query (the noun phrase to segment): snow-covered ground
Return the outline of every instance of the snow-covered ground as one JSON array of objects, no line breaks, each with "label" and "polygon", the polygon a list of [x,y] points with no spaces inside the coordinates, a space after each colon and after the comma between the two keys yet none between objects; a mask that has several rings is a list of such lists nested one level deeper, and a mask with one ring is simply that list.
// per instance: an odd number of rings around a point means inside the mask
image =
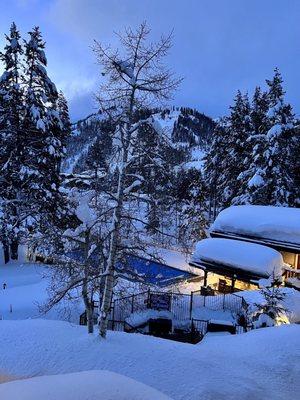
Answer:
[{"label": "snow-covered ground", "polygon": [[[83,309],[80,302],[69,304],[70,314],[62,314],[63,305],[44,315],[39,313],[38,305],[46,301],[48,280],[43,277],[48,268],[41,264],[20,263],[0,265],[0,314],[3,319],[0,323],[0,382],[9,382],[0,384],[0,400],[49,400],[61,398],[65,400],[117,399],[199,399],[203,400],[234,399],[297,399],[299,390],[300,356],[300,347],[299,343],[300,325],[292,325],[261,329],[238,335],[209,335],[197,345],[185,344],[141,335],[116,332],[109,332],[107,340],[102,340],[96,335],[88,335],[85,327],[78,326],[78,317]],[[292,321],[300,321],[300,293],[286,288],[287,294],[285,304],[292,313]],[[195,317],[201,319],[233,319],[228,311],[210,311],[200,306]],[[242,292],[246,300],[252,304],[258,303],[262,300],[258,291]],[[72,323],[61,320],[69,317]],[[3,289],[4,282],[8,287]]]},{"label": "snow-covered ground", "polygon": [[[230,335],[208,337],[197,345],[184,344],[142,335],[110,332],[106,341],[87,334],[85,328],[60,321],[42,320],[27,320],[25,321],[1,321],[0,338],[0,374],[21,378],[77,372],[91,370],[107,370],[121,374],[155,388],[174,399],[205,400],[229,399],[227,400],[248,399],[297,400],[300,388],[300,348],[299,341],[300,325],[291,325],[256,330],[242,335]],[[5,386],[0,393],[0,398],[8,398],[2,395],[6,391]]]},{"label": "snow-covered ground", "polygon": [[127,377],[108,371],[86,371],[74,373],[58,375],[44,376],[7,383],[0,386],[0,395],[1,399],[10,400],[42,400],[56,400],[60,399],[67,400],[151,400],[170,400],[170,398],[150,387]]},{"label": "snow-covered ground", "polygon": [[[50,311],[46,314],[40,313],[40,308],[47,300],[47,288],[49,281],[45,276],[48,268],[41,264],[10,262],[9,264],[0,266],[0,319],[20,319],[35,318],[60,319],[78,323],[79,317],[83,310],[81,301],[75,301],[67,303],[64,302]],[[3,284],[6,284],[6,288],[3,290]]]}]

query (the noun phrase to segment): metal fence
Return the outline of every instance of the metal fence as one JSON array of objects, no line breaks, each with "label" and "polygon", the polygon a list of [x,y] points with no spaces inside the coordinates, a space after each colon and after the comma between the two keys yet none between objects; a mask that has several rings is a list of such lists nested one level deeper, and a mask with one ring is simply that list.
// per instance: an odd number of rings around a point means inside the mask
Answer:
[{"label": "metal fence", "polygon": [[128,318],[132,313],[145,311],[148,307],[149,292],[147,291],[138,294],[124,297],[117,299],[113,301],[112,307],[110,315],[110,320],[122,321],[124,322],[126,318]]},{"label": "metal fence", "polygon": [[194,331],[194,335],[197,331],[199,333],[203,336],[207,333],[208,321],[204,320],[192,319],[191,321],[192,331]]},{"label": "metal fence", "polygon": [[109,319],[109,328],[115,330],[124,330],[124,324],[127,318],[134,313],[140,313],[150,309],[171,311],[173,320],[179,321],[192,320],[196,325],[193,327],[202,333],[205,329],[205,325],[208,321],[193,319],[193,313],[202,306],[215,311],[220,310],[229,311],[234,314],[238,315],[242,315],[247,306],[243,298],[235,294],[222,294],[214,296],[205,296],[201,295],[200,291],[192,292],[191,295],[165,292],[152,291],[148,291],[116,299],[113,301]]},{"label": "metal fence", "polygon": [[194,291],[191,295],[192,311],[200,307],[205,307],[215,311],[220,310],[226,310],[231,312],[235,314],[240,314],[244,312],[247,306],[245,300],[241,296],[234,294],[220,294],[213,296],[205,296],[201,295],[201,291]]}]

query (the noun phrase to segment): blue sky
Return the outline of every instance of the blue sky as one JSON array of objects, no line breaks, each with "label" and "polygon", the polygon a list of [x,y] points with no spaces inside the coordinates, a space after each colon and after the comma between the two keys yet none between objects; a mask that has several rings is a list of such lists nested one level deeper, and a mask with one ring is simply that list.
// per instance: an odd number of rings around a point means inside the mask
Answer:
[{"label": "blue sky", "polygon": [[[153,39],[174,29],[174,44],[167,62],[177,74],[184,77],[184,81],[171,104],[194,107],[215,118],[226,113],[237,90],[252,92],[256,85],[264,85],[264,80],[271,77],[274,67],[278,66],[284,78],[288,101],[293,104],[296,114],[300,114],[300,0],[294,0],[46,0],[1,0],[0,26],[3,34],[8,31],[11,22],[15,21],[23,35],[35,25],[39,25],[47,44],[48,71],[50,76],[65,93],[69,101],[71,115],[73,120],[83,117],[97,109],[92,95],[97,89],[99,78],[99,68],[96,64],[91,48],[94,39],[108,43],[113,41],[112,32],[120,30],[126,26],[137,26],[142,20],[147,20],[153,31]],[[0,45],[4,43],[2,34]]]}]

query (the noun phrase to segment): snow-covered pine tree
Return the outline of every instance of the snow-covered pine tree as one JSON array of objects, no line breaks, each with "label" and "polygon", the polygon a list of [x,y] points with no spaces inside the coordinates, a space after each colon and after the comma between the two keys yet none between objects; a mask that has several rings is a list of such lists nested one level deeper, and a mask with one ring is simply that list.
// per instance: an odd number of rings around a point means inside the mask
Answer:
[{"label": "snow-covered pine tree", "polygon": [[[66,214],[69,215],[66,205],[66,200],[60,190],[60,177],[59,172],[61,161],[65,151],[65,140],[70,131],[68,114],[65,100],[59,96],[55,86],[48,76],[46,71],[47,61],[44,50],[45,46],[39,28],[35,27],[29,34],[29,40],[25,42],[25,84],[26,88],[25,99],[25,114],[23,128],[25,133],[24,152],[24,164],[21,175],[27,204],[30,208],[29,214],[35,222],[33,225],[48,230],[54,225],[61,225],[65,220]],[[46,218],[41,217],[46,214]]]},{"label": "snow-covered pine tree", "polygon": [[6,263],[10,258],[14,259],[18,259],[18,243],[20,231],[20,223],[21,217],[20,200],[21,184],[19,176],[22,163],[23,133],[21,128],[24,108],[23,103],[23,90],[21,84],[22,75],[21,68],[21,58],[23,51],[20,42],[20,35],[14,22],[12,23],[9,35],[6,35],[6,44],[3,51],[0,55],[1,60],[4,65],[4,71],[0,80],[0,99],[1,103],[0,107],[0,175],[1,183],[0,187],[1,227],[1,240],[3,244]]},{"label": "snow-covered pine tree", "polygon": [[66,99],[62,91],[59,91],[58,96],[57,106],[62,127],[61,132],[62,132],[62,136],[61,140],[64,145],[68,136],[71,134],[71,124],[70,120],[68,104]]},{"label": "snow-covered pine tree", "polygon": [[300,150],[300,122],[298,119],[296,127],[295,128],[294,143],[294,147],[291,159],[291,172],[293,177],[294,187],[294,206],[296,207],[300,207],[300,156],[299,158]]},{"label": "snow-covered pine tree", "polygon": [[286,294],[281,286],[281,280],[273,274],[271,282],[265,286],[260,289],[260,293],[263,298],[263,302],[254,304],[258,310],[254,318],[254,325],[258,328],[268,326],[278,325],[284,323],[288,323],[287,315],[288,311],[284,305],[284,301],[286,297]]},{"label": "snow-covered pine tree", "polygon": [[245,164],[245,171],[239,175],[239,180],[241,183],[241,192],[234,202],[236,204],[254,204],[271,205],[292,206],[296,205],[298,195],[296,182],[294,165],[296,157],[295,154],[299,140],[299,133],[296,127],[296,121],[290,104],[286,104],[284,98],[285,93],[282,86],[282,79],[278,69],[275,69],[275,73],[272,80],[267,80],[268,91],[264,92],[257,88],[254,94],[252,105],[251,117],[252,133],[248,140],[252,150]]},{"label": "snow-covered pine tree", "polygon": [[185,248],[187,252],[190,251],[195,242],[206,237],[205,230],[208,225],[206,218],[205,208],[206,193],[207,189],[201,171],[194,168],[186,170],[178,169],[178,178],[176,182],[177,190],[177,197],[180,210],[179,218],[180,218],[179,224],[178,237],[179,243]]},{"label": "snow-covered pine tree", "polygon": [[250,117],[251,119],[249,136],[247,140],[247,146],[248,152],[241,166],[241,171],[237,178],[238,185],[239,189],[237,195],[233,200],[233,204],[266,204],[267,194],[264,190],[264,181],[263,172],[265,163],[265,159],[268,149],[268,143],[266,135],[270,127],[270,122],[268,117],[269,101],[268,93],[261,90],[261,87],[256,87],[251,104],[251,110]]},{"label": "snow-covered pine tree", "polygon": [[214,220],[218,212],[223,206],[223,194],[222,190],[226,185],[226,177],[224,173],[223,165],[228,149],[227,145],[228,141],[229,130],[227,126],[227,118],[223,118],[218,121],[217,127],[216,125],[213,135],[212,143],[206,155],[204,167],[204,175],[207,187],[207,191],[209,195],[209,221]]},{"label": "snow-covered pine tree", "polygon": [[297,190],[294,179],[293,170],[294,153],[297,148],[297,143],[299,140],[299,132],[296,128],[296,122],[294,113],[290,104],[286,103],[284,97],[285,93],[282,85],[283,81],[279,71],[276,67],[273,79],[267,81],[270,106],[268,115],[271,127],[267,133],[267,137],[269,145],[269,151],[267,155],[266,180],[267,191],[270,193],[269,203],[274,205],[289,206],[294,206],[297,198]]},{"label": "snow-covered pine tree", "polygon": [[164,209],[170,210],[173,198],[171,193],[172,189],[172,178],[174,175],[173,166],[174,168],[174,160],[171,159],[174,152],[174,147],[166,137],[159,132],[158,133],[150,123],[142,123],[137,132],[138,145],[135,150],[136,156],[136,161],[130,167],[130,171],[127,184],[130,185],[136,177],[140,177],[141,183],[139,189],[139,193],[143,193],[148,200],[147,205],[148,229],[153,233],[158,230],[163,231]]},{"label": "snow-covered pine tree", "polygon": [[240,187],[240,181],[237,179],[244,168],[244,164],[249,154],[249,148],[248,139],[251,131],[250,112],[250,105],[248,95],[238,91],[233,104],[230,108],[230,114],[226,119],[227,140],[225,148],[225,153],[223,153],[222,174],[224,181],[220,188],[223,194],[222,197],[222,204],[226,207],[231,205],[233,200],[238,194]]}]

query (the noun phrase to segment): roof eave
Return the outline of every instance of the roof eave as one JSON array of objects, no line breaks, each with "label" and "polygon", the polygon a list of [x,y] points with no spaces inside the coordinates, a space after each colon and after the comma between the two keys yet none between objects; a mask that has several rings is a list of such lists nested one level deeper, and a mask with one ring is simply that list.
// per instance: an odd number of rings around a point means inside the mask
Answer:
[{"label": "roof eave", "polygon": [[216,237],[229,238],[234,240],[238,240],[246,242],[250,242],[268,246],[277,250],[283,251],[287,251],[295,253],[300,253],[300,244],[280,241],[272,239],[256,237],[256,236],[236,234],[237,233],[227,232],[214,230],[210,232],[211,237]]},{"label": "roof eave", "polygon": [[238,280],[254,283],[256,283],[252,281],[257,281],[261,279],[265,279],[269,277],[265,274],[258,274],[251,271],[247,271],[233,266],[226,265],[221,263],[213,262],[209,262],[202,260],[198,261],[191,261],[190,264],[191,266],[222,275],[225,275],[229,277],[234,278]]}]

